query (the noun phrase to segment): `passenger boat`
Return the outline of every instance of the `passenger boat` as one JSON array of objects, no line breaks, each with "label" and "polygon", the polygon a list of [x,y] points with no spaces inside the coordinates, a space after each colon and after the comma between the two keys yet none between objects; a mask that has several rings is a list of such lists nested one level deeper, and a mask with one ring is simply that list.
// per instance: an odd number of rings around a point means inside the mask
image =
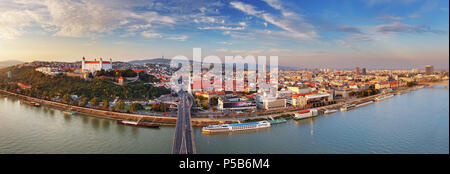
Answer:
[{"label": "passenger boat", "polygon": [[395,95],[391,94],[389,95],[375,98],[376,103],[377,102],[390,98],[394,96]]},{"label": "passenger boat", "polygon": [[139,127],[154,128],[159,128],[160,124],[155,123],[139,122],[133,121],[121,120],[117,120],[118,125],[119,124],[133,126]]},{"label": "passenger boat", "polygon": [[20,103],[23,104],[24,104],[36,107],[40,107],[40,104],[36,102],[32,102],[24,100],[21,100]]},{"label": "passenger boat", "polygon": [[355,108],[356,107],[360,107],[368,105],[373,103],[373,101],[371,100],[369,101],[368,101],[356,104]]},{"label": "passenger boat", "polygon": [[328,109],[324,111],[324,114],[329,114],[337,112],[339,110],[334,109],[328,110]]},{"label": "passenger boat", "polygon": [[265,128],[269,128],[271,127],[271,123],[267,121],[261,121],[257,122],[244,123],[232,124],[224,124],[207,126],[202,128],[202,133],[206,133],[206,134],[210,133],[229,132],[237,131],[252,130]]},{"label": "passenger boat", "polygon": [[297,111],[299,112],[295,113],[294,120],[299,120],[308,118],[318,116],[318,113],[317,109],[311,109],[309,110],[305,110]]},{"label": "passenger boat", "polygon": [[282,118],[281,119],[277,119],[271,120],[270,121],[271,126],[273,124],[277,124],[287,122],[287,120]]},{"label": "passenger boat", "polygon": [[348,104],[343,106],[339,109],[343,112],[344,112],[349,110],[355,108],[356,105],[354,104]]}]

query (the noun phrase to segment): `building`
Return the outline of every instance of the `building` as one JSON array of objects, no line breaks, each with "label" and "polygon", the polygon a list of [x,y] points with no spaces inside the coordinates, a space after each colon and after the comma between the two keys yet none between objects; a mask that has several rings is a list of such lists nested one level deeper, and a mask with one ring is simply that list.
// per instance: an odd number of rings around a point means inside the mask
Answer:
[{"label": "building", "polygon": [[367,71],[366,68],[362,68],[362,73],[361,71],[362,75],[367,75]]},{"label": "building", "polygon": [[375,89],[385,89],[390,88],[390,83],[386,81],[381,81],[383,82],[380,82],[376,84],[375,85]]},{"label": "building", "polygon": [[17,83],[18,86],[23,89],[28,89],[32,88],[32,85],[25,84],[19,83]]},{"label": "building", "polygon": [[272,109],[276,109],[285,108],[286,106],[286,99],[284,98],[273,98],[267,97],[263,95],[259,94],[261,95],[257,95],[257,104],[258,108],[266,110]]},{"label": "building", "polygon": [[433,66],[431,65],[426,65],[425,68],[425,74],[428,75],[432,75],[434,73]]},{"label": "building", "polygon": [[227,111],[248,110],[256,110],[256,102],[247,98],[240,97],[236,96],[220,96],[218,99],[218,105],[217,109],[222,111],[226,110]]},{"label": "building", "polygon": [[64,72],[60,71],[58,68],[54,67],[38,67],[40,68],[36,68],[35,70],[44,74],[49,75],[53,75],[64,74]]},{"label": "building", "polygon": [[287,89],[288,90],[292,92],[294,94],[299,94],[312,92],[312,88],[309,87],[301,88],[297,86],[288,86]]},{"label": "building", "polygon": [[358,67],[355,68],[355,73],[356,75],[360,75],[360,68]]},{"label": "building", "polygon": [[97,71],[104,70],[109,71],[107,70],[112,70],[112,59],[109,60],[111,61],[103,61],[101,57],[99,61],[98,62],[95,58],[94,61],[86,61],[84,56],[82,59],[82,72],[88,72],[93,73]]},{"label": "building", "polygon": [[327,93],[318,93],[320,94],[315,94],[307,95],[298,98],[299,104],[299,106],[304,108],[306,107],[310,107],[315,105],[313,104],[327,104],[327,102],[329,102],[333,101],[333,97],[331,94]]},{"label": "building", "polygon": [[12,72],[10,71],[7,72],[7,76],[10,80],[12,77]]},{"label": "building", "polygon": [[123,77],[120,77],[118,80],[118,84],[122,86],[125,86],[126,85],[125,81]]}]

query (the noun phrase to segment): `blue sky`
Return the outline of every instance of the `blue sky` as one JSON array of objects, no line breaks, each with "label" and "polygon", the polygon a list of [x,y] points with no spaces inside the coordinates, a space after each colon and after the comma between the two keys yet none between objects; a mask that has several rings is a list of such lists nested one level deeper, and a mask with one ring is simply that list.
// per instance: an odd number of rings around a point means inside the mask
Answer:
[{"label": "blue sky", "polygon": [[0,0],[0,60],[16,59],[25,61],[40,60],[56,60],[75,61],[84,56],[91,58],[105,57],[123,61],[159,57],[164,54],[168,58],[178,55],[192,56],[192,47],[202,47],[202,56],[217,55],[222,57],[226,55],[254,55],[279,56],[279,65],[307,68],[351,68],[357,66],[371,68],[407,68],[422,67],[427,64],[431,64],[438,68],[448,69],[449,49],[449,5],[447,0],[307,0],[223,0],[219,1],[201,0],[162,1],[126,0],[48,0],[44,1]]}]

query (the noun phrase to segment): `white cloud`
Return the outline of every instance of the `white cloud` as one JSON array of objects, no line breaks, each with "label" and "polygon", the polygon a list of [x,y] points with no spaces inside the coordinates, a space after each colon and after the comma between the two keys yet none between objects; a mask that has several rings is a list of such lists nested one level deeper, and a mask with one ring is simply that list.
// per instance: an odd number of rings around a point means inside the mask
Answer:
[{"label": "white cloud", "polygon": [[17,0],[6,3],[0,1],[0,30],[1,32],[0,37],[5,38],[13,38],[21,35],[24,31],[24,27],[32,26],[36,26],[49,33],[56,36],[73,37],[89,37],[94,38],[111,33],[115,30],[122,27],[132,25],[138,25],[152,27],[152,24],[161,24],[168,25],[175,24],[176,20],[172,17],[168,16],[163,16],[155,12],[135,13],[131,8],[115,1],[89,0],[61,0],[31,1],[21,1]]},{"label": "white cloud", "polygon": [[213,27],[198,27],[198,29],[203,30],[243,30],[246,28],[244,27],[233,27],[219,26],[215,26]]},{"label": "white cloud", "polygon": [[[278,31],[273,33],[279,33],[279,36],[286,36],[291,38],[293,37],[297,39],[304,40],[309,40],[317,38],[319,36],[315,30],[314,26],[304,21],[303,18],[295,13],[288,11],[282,7],[279,1],[274,0],[270,0],[265,2],[269,3],[268,4],[276,9],[281,10],[282,14],[282,17],[278,17],[273,15],[269,13],[266,13],[262,11],[257,11],[252,5],[246,4],[239,2],[230,2],[231,6],[242,11],[243,12],[255,16],[284,30],[285,31]],[[263,24],[266,26],[268,24]]]},{"label": "white cloud", "polygon": [[230,42],[218,42],[216,43],[227,45],[232,45],[232,43]]},{"label": "white cloud", "polygon": [[174,36],[171,36],[166,39],[181,41],[186,41],[189,37],[186,35],[178,35]]},{"label": "white cloud", "polygon": [[141,31],[141,35],[144,37],[149,38],[161,38],[162,36],[162,35],[158,33],[154,33],[153,31],[143,31],[142,33]]},{"label": "white cloud", "polygon": [[259,11],[255,10],[255,8],[251,5],[245,4],[241,2],[238,2],[234,1],[230,3],[233,7],[242,11],[248,14],[253,15],[258,15],[262,13],[262,11]]}]

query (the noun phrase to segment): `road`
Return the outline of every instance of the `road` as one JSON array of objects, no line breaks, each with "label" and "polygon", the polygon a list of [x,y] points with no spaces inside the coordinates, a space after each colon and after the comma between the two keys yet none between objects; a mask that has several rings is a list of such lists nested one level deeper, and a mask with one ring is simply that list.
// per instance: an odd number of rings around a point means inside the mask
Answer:
[{"label": "road", "polygon": [[196,154],[194,138],[192,129],[191,120],[191,108],[194,101],[192,96],[187,93],[181,90],[178,94],[180,99],[178,106],[178,116],[176,124],[175,133],[173,141],[172,154]]}]

